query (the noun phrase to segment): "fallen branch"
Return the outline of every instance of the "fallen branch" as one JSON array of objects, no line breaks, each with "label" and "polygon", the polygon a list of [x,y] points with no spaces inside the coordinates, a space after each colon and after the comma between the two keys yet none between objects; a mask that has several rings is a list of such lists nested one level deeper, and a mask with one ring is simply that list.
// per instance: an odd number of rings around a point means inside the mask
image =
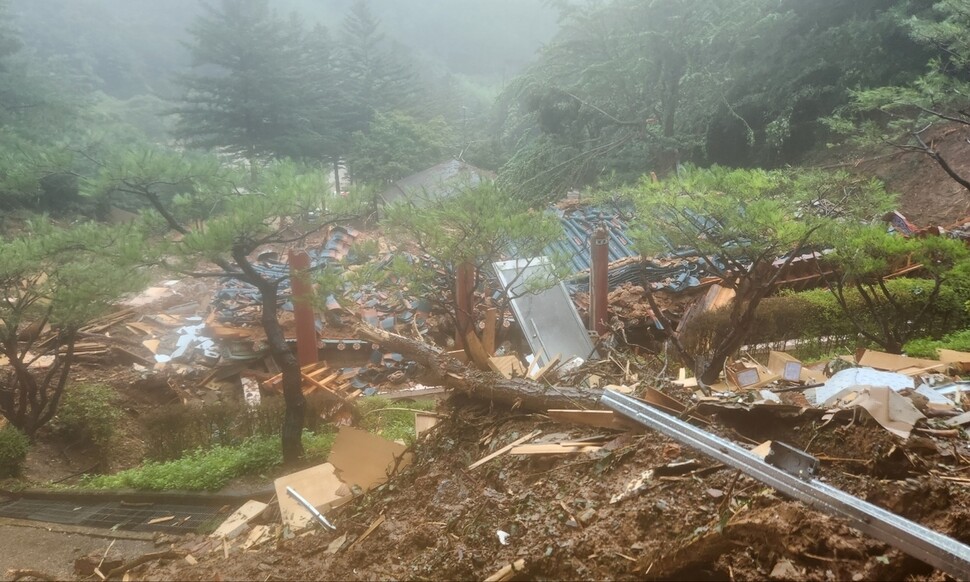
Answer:
[{"label": "fallen branch", "polygon": [[181,551],[170,550],[166,551],[145,554],[111,570],[105,574],[105,579],[110,579],[121,575],[137,567],[150,562],[159,560],[178,559],[184,558],[187,552]]},{"label": "fallen branch", "polygon": [[506,379],[491,371],[480,371],[467,366],[434,346],[369,326],[359,322],[355,330],[359,337],[380,345],[387,350],[398,352],[424,366],[433,375],[434,379],[445,386],[473,397],[485,399],[514,408],[533,411],[544,411],[551,408],[600,408],[598,401],[602,391],[597,389],[582,389],[564,386],[552,386],[520,378]]}]

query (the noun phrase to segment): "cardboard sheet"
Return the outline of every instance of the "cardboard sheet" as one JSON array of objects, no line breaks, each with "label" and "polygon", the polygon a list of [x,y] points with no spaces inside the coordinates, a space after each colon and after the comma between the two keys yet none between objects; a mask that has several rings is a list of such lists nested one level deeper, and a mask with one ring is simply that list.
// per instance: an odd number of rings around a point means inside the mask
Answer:
[{"label": "cardboard sheet", "polygon": [[871,350],[865,350],[858,360],[858,364],[863,367],[869,367],[879,370],[895,372],[909,369],[916,370],[937,367],[941,361],[914,358]]},{"label": "cardboard sheet", "polygon": [[349,501],[352,497],[350,488],[338,479],[334,465],[329,462],[276,479],[274,483],[283,523],[292,531],[299,531],[311,525],[314,519],[311,513],[286,492],[286,487],[290,486],[325,515],[331,509]]},{"label": "cardboard sheet", "polygon": [[[359,487],[362,492],[367,491],[385,482],[389,471],[393,468],[396,458],[404,454],[407,446],[389,441],[379,436],[360,429],[349,427],[340,427],[328,460],[336,470],[338,477],[350,487]],[[411,459],[409,455],[400,463],[402,468],[408,465]]]},{"label": "cardboard sheet", "polygon": [[926,417],[916,408],[908,398],[901,396],[890,388],[883,386],[856,386],[845,390],[826,401],[826,405],[841,408],[850,408],[859,407],[864,409],[882,426],[890,432],[904,439],[908,438],[916,422]]}]

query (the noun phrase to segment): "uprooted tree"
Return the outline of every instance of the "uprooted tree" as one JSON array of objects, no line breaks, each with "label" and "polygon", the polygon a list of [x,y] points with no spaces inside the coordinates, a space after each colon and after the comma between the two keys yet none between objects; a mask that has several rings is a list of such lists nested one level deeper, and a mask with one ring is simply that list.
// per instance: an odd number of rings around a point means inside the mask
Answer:
[{"label": "uprooted tree", "polygon": [[[824,258],[836,268],[825,278],[828,286],[845,316],[862,336],[891,353],[901,353],[906,342],[917,337],[933,333],[925,325],[955,269],[967,260],[970,253],[962,241],[942,237],[908,238],[887,233],[884,227],[870,227],[848,228],[835,242],[833,252]],[[920,266],[916,274],[926,278],[912,281],[905,288],[889,280],[906,265]]]},{"label": "uprooted tree", "polygon": [[[504,191],[492,182],[484,182],[478,185],[456,185],[446,198],[438,200],[429,192],[414,192],[409,198],[388,208],[384,224],[390,237],[402,248],[412,248],[420,254],[429,256],[434,264],[430,266],[413,263],[400,256],[394,265],[394,273],[409,281],[412,290],[443,308],[452,318],[461,339],[476,332],[473,294],[484,283],[494,261],[515,257],[529,259],[542,256],[546,247],[561,236],[561,226],[552,215],[530,209],[528,204]],[[504,290],[501,311],[497,316],[500,322],[504,317],[509,289]],[[469,347],[465,341],[466,353],[477,360]],[[543,282],[535,281],[530,284],[535,288],[541,287]],[[466,278],[466,284],[458,285],[461,277]],[[554,275],[553,264],[547,273]]]},{"label": "uprooted tree", "polygon": [[635,204],[640,225],[637,237],[639,249],[644,256],[660,256],[675,253],[679,256],[695,255],[709,272],[721,279],[719,284],[733,290],[735,295],[729,306],[729,324],[716,339],[711,353],[694,354],[685,349],[674,326],[654,299],[649,282],[644,283],[647,298],[663,332],[684,364],[692,367],[702,383],[711,384],[717,381],[726,360],[741,347],[752,328],[759,303],[774,290],[775,284],[793,260],[815,248],[823,241],[827,230],[846,222],[852,223],[873,218],[888,210],[890,198],[877,181],[854,179],[842,174],[770,172],[759,170],[736,170],[714,167],[710,169],[687,169],[679,175],[661,182],[646,181],[625,193]]},{"label": "uprooted tree", "polygon": [[252,257],[257,250],[267,246],[302,246],[308,237],[352,216],[353,197],[332,198],[327,176],[290,162],[277,162],[269,166],[255,181],[220,165],[212,157],[195,157],[168,152],[129,151],[121,152],[101,165],[100,174],[86,186],[89,194],[103,196],[127,195],[142,198],[153,210],[147,217],[166,238],[157,250],[161,264],[180,274],[202,278],[236,279],[260,291],[261,323],[271,355],[281,371],[285,409],[282,427],[282,446],[284,462],[296,461],[303,453],[301,439],[306,405],[298,360],[287,343],[278,316],[281,303],[281,285],[289,278],[259,271]]},{"label": "uprooted tree", "polygon": [[145,281],[139,270],[143,240],[138,232],[130,228],[110,228],[95,224],[85,224],[68,229],[57,228],[39,219],[24,235],[0,242],[0,352],[7,360],[10,371],[0,384],[0,412],[12,425],[31,437],[56,414],[74,362],[75,345],[86,323],[110,310],[112,302],[124,293],[136,290]]}]

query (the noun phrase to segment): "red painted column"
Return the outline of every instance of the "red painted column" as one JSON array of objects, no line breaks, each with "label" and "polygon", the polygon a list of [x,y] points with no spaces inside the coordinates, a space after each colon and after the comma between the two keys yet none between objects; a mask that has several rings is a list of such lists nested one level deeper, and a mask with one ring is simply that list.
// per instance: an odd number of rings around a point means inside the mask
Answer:
[{"label": "red painted column", "polygon": [[313,305],[313,289],[309,279],[310,258],[305,251],[296,252],[289,250],[288,255],[297,339],[297,350],[298,360],[301,367],[318,362],[317,338]]},{"label": "red painted column", "polygon": [[457,266],[455,297],[457,311],[456,316],[457,321],[456,348],[464,347],[464,336],[472,327],[472,296],[474,288],[475,270],[471,263],[466,262]]},{"label": "red painted column", "polygon": [[589,329],[594,331],[598,334],[605,334],[608,330],[608,276],[609,254],[609,235],[604,225],[600,225],[593,233],[590,240],[591,256]]}]

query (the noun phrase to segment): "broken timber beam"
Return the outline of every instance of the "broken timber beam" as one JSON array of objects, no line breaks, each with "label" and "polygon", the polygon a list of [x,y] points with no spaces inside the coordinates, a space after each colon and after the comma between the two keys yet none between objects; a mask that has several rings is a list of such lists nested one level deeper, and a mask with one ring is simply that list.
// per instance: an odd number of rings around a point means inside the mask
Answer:
[{"label": "broken timber beam", "polygon": [[956,540],[853,496],[814,478],[802,478],[768,463],[735,443],[712,434],[649,406],[644,402],[608,389],[601,400],[604,405],[640,423],[745,473],[755,479],[818,510],[843,518],[852,527],[900,550],[958,579],[970,579],[970,547]]},{"label": "broken timber beam", "polygon": [[602,390],[563,386],[551,386],[524,379],[506,379],[491,371],[480,371],[467,366],[434,346],[369,326],[358,322],[356,330],[359,337],[380,345],[385,349],[400,353],[422,365],[443,385],[475,398],[485,399],[511,407],[543,412],[549,409],[571,408],[600,408],[598,403]]}]

